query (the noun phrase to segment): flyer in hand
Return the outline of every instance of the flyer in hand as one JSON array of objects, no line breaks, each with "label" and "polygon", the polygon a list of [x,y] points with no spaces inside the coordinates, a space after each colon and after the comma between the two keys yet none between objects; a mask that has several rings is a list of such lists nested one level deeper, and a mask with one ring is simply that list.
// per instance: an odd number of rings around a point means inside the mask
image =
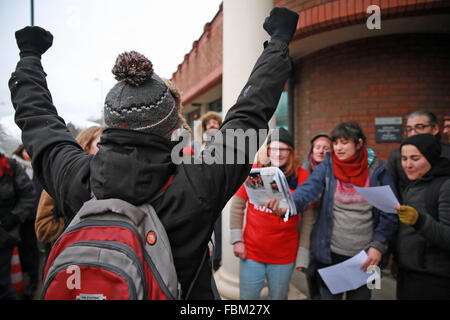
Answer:
[{"label": "flyer in hand", "polygon": [[287,208],[289,209],[285,215],[283,220],[287,221],[289,217],[297,214],[296,208],[285,176],[281,170],[277,167],[266,167],[264,168],[253,168],[250,173],[244,184],[249,198],[249,201],[255,205],[260,206],[264,206],[270,200],[274,198],[278,199],[280,201],[279,208]]}]

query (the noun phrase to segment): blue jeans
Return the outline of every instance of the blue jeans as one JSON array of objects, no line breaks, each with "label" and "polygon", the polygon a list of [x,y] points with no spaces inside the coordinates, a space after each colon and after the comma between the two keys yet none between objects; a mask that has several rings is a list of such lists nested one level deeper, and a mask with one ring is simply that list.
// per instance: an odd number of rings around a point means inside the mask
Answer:
[{"label": "blue jeans", "polygon": [[269,300],[287,300],[290,281],[294,267],[295,262],[286,265],[268,264],[258,262],[248,259],[244,260],[240,260],[240,300],[256,300],[260,299],[260,293],[264,286],[266,277],[269,290]]}]

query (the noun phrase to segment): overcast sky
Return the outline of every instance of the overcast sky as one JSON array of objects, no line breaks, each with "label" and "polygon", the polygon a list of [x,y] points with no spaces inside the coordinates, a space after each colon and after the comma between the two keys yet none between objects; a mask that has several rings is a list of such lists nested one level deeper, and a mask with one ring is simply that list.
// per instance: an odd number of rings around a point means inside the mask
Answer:
[{"label": "overcast sky", "polygon": [[[191,48],[194,41],[200,39],[204,25],[212,20],[218,11],[221,0],[166,0],[162,1],[146,0],[34,0],[34,24],[50,31],[54,37],[53,45],[41,59],[47,75],[47,81],[57,110],[62,116],[74,114],[87,118],[96,118],[100,116],[105,95],[115,83],[111,70],[118,54],[126,51],[135,50],[143,54],[152,61],[156,73],[162,77],[170,78]],[[0,117],[13,115],[8,86],[8,80],[15,67],[19,57],[14,35],[15,31],[30,24],[30,0],[0,0]]]}]

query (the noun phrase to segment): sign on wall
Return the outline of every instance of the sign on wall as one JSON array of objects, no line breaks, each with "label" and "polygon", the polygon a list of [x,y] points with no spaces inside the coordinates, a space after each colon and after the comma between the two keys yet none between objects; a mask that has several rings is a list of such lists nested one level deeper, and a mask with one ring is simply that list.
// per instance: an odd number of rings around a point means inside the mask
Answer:
[{"label": "sign on wall", "polygon": [[402,136],[402,117],[382,117],[378,118],[375,118],[375,128],[376,134],[375,138],[377,143],[384,142],[401,142]]}]

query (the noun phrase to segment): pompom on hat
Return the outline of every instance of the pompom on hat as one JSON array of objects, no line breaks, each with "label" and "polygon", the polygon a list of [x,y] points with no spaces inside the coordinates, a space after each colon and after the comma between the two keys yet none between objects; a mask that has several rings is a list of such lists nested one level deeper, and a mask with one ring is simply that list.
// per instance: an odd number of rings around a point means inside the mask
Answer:
[{"label": "pompom on hat", "polygon": [[168,80],[164,80],[154,73],[151,61],[141,54],[135,51],[121,53],[117,58],[112,71],[116,78],[119,82],[110,90],[105,99],[104,112],[105,124],[107,128],[121,128],[153,133],[170,139],[171,133],[176,129],[181,127],[183,122],[179,115],[179,94],[173,85],[169,85]]}]

